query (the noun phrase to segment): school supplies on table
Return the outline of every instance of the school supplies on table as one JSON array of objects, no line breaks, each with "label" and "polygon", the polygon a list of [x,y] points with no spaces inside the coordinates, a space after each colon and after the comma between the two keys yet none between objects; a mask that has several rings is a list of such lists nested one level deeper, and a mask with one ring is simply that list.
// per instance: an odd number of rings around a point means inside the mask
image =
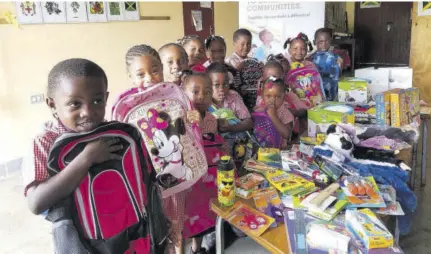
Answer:
[{"label": "school supplies on table", "polygon": [[247,234],[250,234],[257,237],[264,233],[271,225],[276,220],[268,216],[263,213],[244,204],[237,201],[227,215],[227,221],[234,226]]},{"label": "school supplies on table", "polygon": [[273,188],[267,188],[259,190],[254,193],[253,197],[255,204],[256,209],[263,212],[269,216],[275,219],[275,223],[271,226],[273,227],[277,226],[277,223],[283,223],[283,206],[280,198],[277,191]]},{"label": "school supplies on table", "polygon": [[257,161],[253,159],[249,159],[244,165],[244,169],[245,168],[249,171],[255,172],[263,175],[266,172],[270,170],[277,170],[282,168],[280,167],[276,167],[269,165],[266,163]]},{"label": "school supplies on table", "polygon": [[335,216],[343,210],[348,203],[347,201],[338,199],[334,196],[330,196],[326,198],[322,201],[318,199],[318,205],[312,203],[313,199],[317,198],[320,192],[315,192],[306,197],[300,204],[308,209],[307,213],[313,216],[323,220],[328,221],[332,220]]},{"label": "school supplies on table", "polygon": [[386,215],[401,216],[405,214],[400,204],[396,199],[396,192],[394,188],[392,186],[388,185],[378,185],[378,187],[385,202],[386,206],[387,207],[380,208],[375,211],[376,213]]},{"label": "school supplies on table", "polygon": [[348,253],[349,247],[349,243],[351,238],[349,234],[345,229],[345,228],[334,224],[320,223],[312,223],[309,227],[308,232],[306,237],[307,243],[311,248],[318,249],[324,251],[328,251],[328,253]]},{"label": "school supplies on table", "polygon": [[358,237],[367,249],[373,249],[393,247],[394,240],[392,235],[385,226],[370,209],[366,208],[359,210],[346,210],[346,226],[349,231],[350,232]]},{"label": "school supplies on table", "polygon": [[376,208],[387,207],[384,200],[373,177],[371,176],[367,177],[353,176],[348,177],[344,177],[341,183],[342,189],[346,198],[349,202],[348,208],[356,208],[365,207]]},{"label": "school supplies on table", "polygon": [[280,150],[275,148],[259,148],[257,154],[258,161],[263,162],[280,162],[281,159],[280,154]]},{"label": "school supplies on table", "polygon": [[315,187],[315,183],[308,181],[301,177],[290,173],[285,172],[281,170],[270,170],[266,172],[265,171],[264,175],[268,182],[277,189],[280,193],[290,195],[295,195],[302,192],[306,191]]},{"label": "school supplies on table", "polygon": [[260,185],[265,181],[264,177],[258,174],[254,173],[249,173],[235,180],[236,188],[236,195],[242,198],[247,199],[252,197],[252,193],[259,188]]}]

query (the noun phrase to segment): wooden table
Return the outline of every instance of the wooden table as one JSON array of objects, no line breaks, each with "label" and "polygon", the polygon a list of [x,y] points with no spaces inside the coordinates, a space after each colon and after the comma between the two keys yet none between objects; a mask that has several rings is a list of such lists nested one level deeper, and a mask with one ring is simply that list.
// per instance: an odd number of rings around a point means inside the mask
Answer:
[{"label": "wooden table", "polygon": [[[260,245],[272,253],[286,254],[289,253],[289,243],[287,238],[287,234],[286,230],[285,225],[280,223],[276,228],[270,228],[261,235],[262,236],[256,237],[251,235],[247,235],[255,241]],[[218,203],[217,199],[212,199],[210,203],[211,205],[211,210],[217,214],[216,231],[216,248],[217,254],[221,254],[224,253],[224,236],[223,223],[228,214],[228,212],[231,207],[224,207]],[[245,200],[237,197],[236,202],[241,202],[251,207],[255,208],[254,204],[253,199]]]}]

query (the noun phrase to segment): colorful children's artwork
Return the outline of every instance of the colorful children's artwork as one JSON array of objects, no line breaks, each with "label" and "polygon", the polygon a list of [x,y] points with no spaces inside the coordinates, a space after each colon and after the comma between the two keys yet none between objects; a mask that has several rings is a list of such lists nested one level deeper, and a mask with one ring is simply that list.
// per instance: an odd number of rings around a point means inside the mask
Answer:
[{"label": "colorful children's artwork", "polygon": [[123,9],[124,3],[122,2],[106,2],[106,3],[108,6],[108,20],[111,21],[120,21],[124,20],[124,7]]},{"label": "colorful children's artwork", "polygon": [[139,7],[139,3],[134,1],[128,1],[124,2],[120,2],[124,5],[121,6],[124,8],[124,20],[133,21],[139,21],[140,19]]},{"label": "colorful children's artwork", "polygon": [[418,16],[426,16],[431,15],[431,2],[427,1],[420,1],[417,3],[418,7]]},{"label": "colorful children's artwork", "polygon": [[40,2],[26,1],[17,1],[16,3],[16,7],[17,19],[19,24],[39,24],[43,23],[43,16],[41,7]]},{"label": "colorful children's artwork", "polygon": [[66,9],[67,23],[83,23],[88,22],[87,9],[87,7],[86,2],[71,1],[73,2],[66,2]]},{"label": "colorful children's artwork", "polygon": [[87,2],[87,10],[88,18],[89,22],[107,22],[107,10],[105,2],[99,1],[89,1],[91,2]]},{"label": "colorful children's artwork", "polygon": [[41,5],[43,17],[43,22],[46,23],[66,23],[67,20],[66,15],[66,2],[55,1],[51,1],[49,2],[41,2]]}]

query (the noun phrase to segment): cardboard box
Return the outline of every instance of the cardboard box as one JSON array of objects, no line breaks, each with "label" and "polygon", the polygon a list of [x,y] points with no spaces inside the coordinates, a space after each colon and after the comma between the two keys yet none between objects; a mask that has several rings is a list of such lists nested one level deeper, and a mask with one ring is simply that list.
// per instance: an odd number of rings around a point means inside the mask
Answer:
[{"label": "cardboard box", "polygon": [[391,124],[391,102],[390,97],[392,93],[397,93],[401,91],[403,89],[398,88],[394,88],[396,89],[393,89],[376,94],[375,100],[376,102],[376,124],[383,126],[385,125],[390,126]]},{"label": "cardboard box", "polygon": [[415,87],[404,90],[406,91],[405,92],[405,102],[404,106],[405,106],[404,112],[406,112],[406,114],[402,114],[406,117],[405,122],[408,124],[414,124],[418,126],[420,125],[420,106],[419,89]]},{"label": "cardboard box", "polygon": [[357,78],[345,78],[345,79],[338,81],[338,102],[344,102],[348,104],[360,105],[367,104],[369,99],[368,83],[366,80]]},{"label": "cardboard box", "polygon": [[354,124],[355,117],[353,108],[342,103],[334,102],[325,102],[313,108],[308,110],[308,137],[316,137],[320,133],[326,134],[327,129],[331,124],[344,123],[349,123]]}]

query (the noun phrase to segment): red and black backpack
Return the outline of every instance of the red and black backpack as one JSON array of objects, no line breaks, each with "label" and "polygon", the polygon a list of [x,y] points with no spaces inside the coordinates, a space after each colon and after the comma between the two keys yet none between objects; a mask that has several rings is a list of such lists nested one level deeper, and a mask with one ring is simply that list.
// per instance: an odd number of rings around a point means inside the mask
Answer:
[{"label": "red and black backpack", "polygon": [[[161,249],[168,235],[169,229],[169,223],[164,215],[159,189],[155,182],[155,173],[142,138],[139,131],[130,124],[116,122],[104,123],[91,132],[83,133],[67,133],[60,136],[53,145],[49,155],[48,170],[51,176],[57,174],[67,166],[84,148],[87,143],[100,138],[118,138],[123,149],[119,152],[122,156],[122,160],[112,160],[91,167],[87,174],[73,194],[50,209],[47,219],[54,223],[54,240],[57,253],[84,253],[83,248],[89,253],[112,254],[122,254],[163,253]],[[74,223],[64,223],[70,221]]]}]

